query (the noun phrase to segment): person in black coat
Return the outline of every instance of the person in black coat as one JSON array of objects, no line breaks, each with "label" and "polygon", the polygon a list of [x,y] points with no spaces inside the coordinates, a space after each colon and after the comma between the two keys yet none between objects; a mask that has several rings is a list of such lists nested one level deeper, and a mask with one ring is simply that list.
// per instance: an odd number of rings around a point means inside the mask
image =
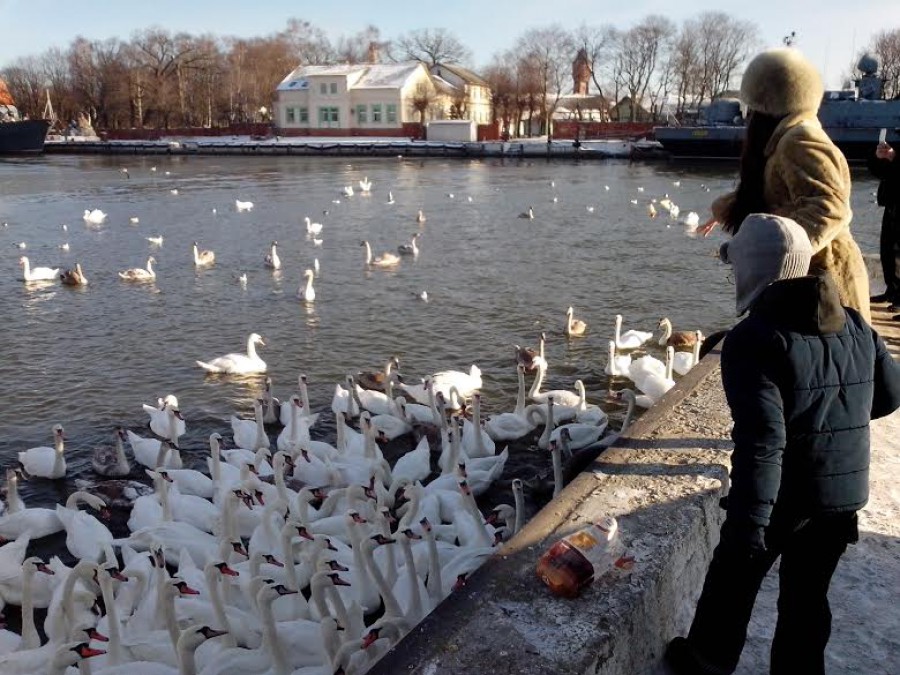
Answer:
[{"label": "person in black coat", "polygon": [[734,268],[738,317],[749,310],[749,316],[737,324],[725,338],[721,356],[723,385],[734,422],[731,485],[723,504],[727,511],[688,636],[671,640],[665,658],[677,675],[727,675],[735,671],[745,642],[748,622],[763,578],[780,555],[778,617],[771,654],[772,675],[824,674],[824,652],[832,629],[827,594],[833,573],[848,544],[858,540],[856,512],[868,502],[869,420],[888,415],[900,406],[900,366],[894,362],[880,337],[855,310],[841,306],[834,280],[829,275],[807,276],[812,247],[803,228],[789,218],[753,213],[744,220],[738,234],[720,248],[720,257]]},{"label": "person in black coat", "polygon": [[[900,306],[900,278],[898,274],[896,258],[898,245],[900,247],[900,161],[894,148],[886,143],[880,143],[868,163],[871,173],[880,180],[877,196],[877,204],[884,207],[880,239],[879,251],[886,288],[884,293],[873,297],[872,301],[878,302],[889,301],[894,309]],[[900,321],[900,314],[892,318]]]}]

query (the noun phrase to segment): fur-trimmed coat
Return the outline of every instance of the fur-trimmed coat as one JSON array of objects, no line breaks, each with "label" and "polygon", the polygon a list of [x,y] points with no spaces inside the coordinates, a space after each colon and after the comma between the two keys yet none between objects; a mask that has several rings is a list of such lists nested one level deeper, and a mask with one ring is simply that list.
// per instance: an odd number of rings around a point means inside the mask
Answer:
[{"label": "fur-trimmed coat", "polygon": [[[851,179],[846,159],[823,130],[814,111],[787,115],[776,128],[765,150],[767,161],[765,172],[764,198],[771,213],[791,218],[805,229],[810,238],[814,252],[810,267],[811,272],[826,271],[835,279],[842,304],[856,310],[871,324],[868,274],[861,252],[850,231],[852,212],[850,207]],[[735,193],[729,193],[714,201],[711,212],[720,221],[724,219],[734,201]]]}]

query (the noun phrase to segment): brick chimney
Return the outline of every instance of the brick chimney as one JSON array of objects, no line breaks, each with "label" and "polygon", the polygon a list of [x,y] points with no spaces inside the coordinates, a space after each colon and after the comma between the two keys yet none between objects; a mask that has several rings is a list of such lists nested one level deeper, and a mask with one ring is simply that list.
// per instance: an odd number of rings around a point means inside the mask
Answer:
[{"label": "brick chimney", "polygon": [[367,62],[370,64],[375,64],[379,62],[380,58],[379,50],[379,46],[377,42],[371,41],[368,46],[367,53]]},{"label": "brick chimney", "polygon": [[585,49],[580,48],[573,63],[573,80],[574,82],[573,93],[579,95],[586,95],[588,91],[591,74],[591,70]]}]

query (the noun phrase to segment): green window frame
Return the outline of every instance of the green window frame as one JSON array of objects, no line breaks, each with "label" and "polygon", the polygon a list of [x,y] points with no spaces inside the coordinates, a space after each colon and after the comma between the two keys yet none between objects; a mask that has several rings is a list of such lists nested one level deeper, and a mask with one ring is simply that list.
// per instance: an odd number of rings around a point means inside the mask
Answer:
[{"label": "green window frame", "polygon": [[357,124],[363,124],[367,123],[367,106],[364,104],[360,104],[356,106]]},{"label": "green window frame", "polygon": [[286,124],[292,124],[296,123],[295,108],[291,107],[286,107],[285,111],[286,115],[285,116]]},{"label": "green window frame", "polygon": [[386,119],[388,123],[397,123],[397,104],[386,104]]},{"label": "green window frame", "polygon": [[300,107],[298,110],[298,119],[299,123],[308,124],[309,120],[309,115],[307,107]]},{"label": "green window frame", "polygon": [[371,115],[373,123],[382,123],[382,104],[372,104],[371,109]]}]

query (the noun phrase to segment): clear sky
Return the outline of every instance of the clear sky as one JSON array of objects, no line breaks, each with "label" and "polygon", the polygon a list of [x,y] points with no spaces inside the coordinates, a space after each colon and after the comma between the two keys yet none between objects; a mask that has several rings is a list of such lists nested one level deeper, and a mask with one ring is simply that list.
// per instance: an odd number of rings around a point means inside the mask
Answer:
[{"label": "clear sky", "polygon": [[631,0],[622,4],[593,0],[456,0],[440,3],[433,0],[343,0],[324,2],[225,0],[88,0],[80,3],[57,0],[0,0],[0,68],[21,56],[38,54],[51,47],[66,48],[78,34],[90,39],[128,38],[133,31],[156,25],[174,31],[250,37],[281,31],[289,17],[303,18],[323,29],[330,38],[357,32],[370,23],[378,26],[386,39],[415,28],[444,27],[454,32],[473,53],[475,67],[486,64],[492,55],[511,46],[522,31],[556,22],[572,29],[583,22],[592,25],[609,24],[626,29],[650,13],[666,15],[677,23],[708,10],[722,11],[758,24],[765,46],[778,46],[783,35],[797,31],[797,44],[822,71],[828,87],[837,88],[855,52],[870,43],[879,30],[900,28],[900,0],[726,0],[677,3],[671,0]]}]

